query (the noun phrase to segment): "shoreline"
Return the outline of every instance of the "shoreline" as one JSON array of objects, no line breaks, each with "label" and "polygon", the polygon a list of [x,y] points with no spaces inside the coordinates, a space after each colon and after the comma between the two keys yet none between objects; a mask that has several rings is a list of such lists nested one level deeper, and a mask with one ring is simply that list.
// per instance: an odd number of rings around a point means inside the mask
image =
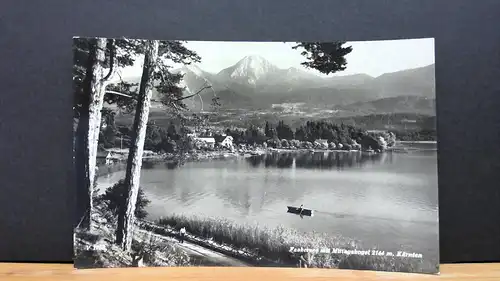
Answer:
[{"label": "shoreline", "polygon": [[[257,148],[248,150],[246,149],[239,149],[232,151],[227,150],[211,151],[205,151],[199,150],[192,152],[187,152],[183,154],[176,154],[172,153],[147,155],[142,158],[143,165],[159,164],[162,163],[176,165],[179,163],[198,162],[214,160],[219,160],[239,158],[244,158],[267,155],[278,153],[357,153],[367,155],[373,155],[388,152],[404,152],[415,149],[411,147],[401,147],[398,145],[413,144],[437,144],[437,141],[396,141],[395,145],[384,150],[386,151],[360,150],[325,149],[291,148]],[[102,164],[98,165],[98,177],[105,176],[126,169],[127,157],[123,154],[118,154],[111,165]],[[111,152],[115,149],[110,149],[106,150]]]},{"label": "shoreline", "polygon": [[[177,236],[177,228],[186,227],[190,242],[258,266],[268,266],[293,267],[303,257],[309,256],[308,250],[302,251],[291,251],[291,247],[298,249],[313,249],[309,266],[319,268],[349,268],[366,267],[377,270],[388,271],[398,271],[402,269],[408,272],[425,272],[432,271],[433,263],[432,259],[422,257],[411,259],[407,258],[403,259],[396,256],[352,255],[339,252],[321,252],[315,250],[322,249],[336,249],[365,251],[380,250],[376,247],[364,247],[363,242],[348,237],[317,232],[302,232],[289,227],[263,228],[222,219],[178,215],[174,214],[154,221],[142,221],[150,226],[148,230],[160,234]],[[328,258],[321,258],[322,254],[327,254]],[[229,224],[231,230],[226,229]]]},{"label": "shoreline", "polygon": [[[179,163],[198,162],[214,160],[219,160],[239,158],[245,158],[258,156],[269,155],[276,153],[352,153],[368,155],[373,155],[388,152],[396,152],[402,149],[398,144],[437,144],[433,141],[397,141],[395,146],[389,147],[384,151],[362,150],[325,149],[291,148],[259,148],[248,150],[242,149],[231,151],[227,150],[213,151],[204,151],[200,150],[182,154],[175,154],[171,153],[165,154],[148,155],[143,157],[142,160],[143,165],[159,164],[162,163],[175,165]],[[124,170],[126,166],[127,159],[125,155],[120,155],[116,158],[114,158],[113,164],[109,165],[103,164],[98,165],[98,178],[112,173]]]},{"label": "shoreline", "polygon": [[[246,249],[237,249],[231,245],[227,245],[223,243],[218,243],[210,239],[200,237],[191,233],[187,232],[184,238],[185,241],[232,258],[245,262],[252,266],[286,266],[286,265],[278,263],[265,257],[250,252]],[[137,221],[137,225],[142,229],[165,237],[171,237],[178,240],[179,236],[178,231],[172,227],[167,225],[162,225],[157,222],[145,220]]]},{"label": "shoreline", "polygon": [[[257,156],[268,155],[275,153],[333,153],[331,152],[340,153],[361,153],[370,155],[374,154],[383,153],[381,152],[354,150],[342,150],[320,149],[292,149],[282,148],[278,149],[274,148],[268,148],[266,149],[243,150],[235,151],[197,151],[193,153],[185,153],[184,156],[177,154],[150,155],[142,158],[143,165],[164,163],[169,164],[167,163],[176,164],[182,162],[186,163],[191,162],[198,162],[214,160],[218,160],[240,158],[245,158]],[[102,177],[126,169],[127,157],[122,157],[119,159],[115,159],[112,165],[102,164],[98,165],[98,177]]]},{"label": "shoreline", "polygon": [[[230,221],[178,215],[173,215],[155,221],[136,219],[133,242],[145,251],[145,262],[150,266],[196,266],[199,262],[199,258],[206,258],[218,265],[269,267],[298,267],[355,269],[364,268],[390,272],[399,271],[417,273],[434,272],[434,261],[423,257],[407,257],[372,255],[357,255],[346,252],[379,250],[375,248],[364,248],[362,242],[346,237],[313,232],[300,232],[290,228],[279,227],[275,228],[256,228],[251,225],[240,224]],[[114,237],[115,221],[105,208],[104,203],[96,204],[95,214],[92,218],[96,226],[93,232],[75,230],[74,246],[75,267],[80,268],[88,268],[90,263],[94,267],[134,267],[133,258],[113,243]],[[187,231],[184,237],[185,244],[179,242],[179,227],[186,227]],[[292,251],[291,247],[298,249],[303,248],[307,250]],[[318,249],[332,249],[328,252],[322,252]],[[310,252],[308,249],[319,250]]]}]

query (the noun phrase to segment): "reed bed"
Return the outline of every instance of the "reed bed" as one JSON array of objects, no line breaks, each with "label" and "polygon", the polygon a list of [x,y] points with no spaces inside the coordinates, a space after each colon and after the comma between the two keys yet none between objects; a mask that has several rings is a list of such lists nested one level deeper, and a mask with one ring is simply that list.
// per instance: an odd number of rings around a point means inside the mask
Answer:
[{"label": "reed bed", "polygon": [[[287,265],[295,266],[298,261],[297,255],[290,254],[290,247],[299,247],[313,249],[330,248],[340,248],[348,250],[362,249],[361,243],[350,238],[315,232],[301,232],[281,226],[272,228],[256,224],[241,224],[222,218],[206,218],[194,216],[174,215],[157,220],[158,225],[171,227],[177,229],[184,227],[191,234],[237,249],[254,253],[259,256]],[[338,254],[312,254],[307,256],[309,267],[356,269],[412,272],[437,271],[432,268],[431,264],[420,259],[412,259],[383,256],[365,256]]]}]

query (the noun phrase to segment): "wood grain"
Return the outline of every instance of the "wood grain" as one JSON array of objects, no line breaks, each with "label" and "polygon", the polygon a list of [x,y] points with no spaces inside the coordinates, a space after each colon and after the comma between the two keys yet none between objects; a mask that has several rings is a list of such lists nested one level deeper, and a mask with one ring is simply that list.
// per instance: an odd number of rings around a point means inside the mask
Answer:
[{"label": "wood grain", "polygon": [[350,281],[361,280],[365,281],[376,280],[410,280],[415,281],[419,280],[476,281],[487,281],[500,280],[500,263],[480,264],[455,264],[441,265],[441,275],[393,273],[365,271],[315,269],[255,268],[218,268],[214,267],[162,268],[91,269],[75,270],[72,264],[1,263],[0,264],[0,281],[23,281],[27,280],[48,281],[68,280],[83,281],[113,281],[118,280],[123,281],[132,280],[136,281],[141,280],[153,281],[160,280],[190,280],[194,281],[209,280],[219,281],[230,280],[254,280],[258,281],[271,280],[275,281],[290,280],[308,280],[318,281],[322,280]]}]

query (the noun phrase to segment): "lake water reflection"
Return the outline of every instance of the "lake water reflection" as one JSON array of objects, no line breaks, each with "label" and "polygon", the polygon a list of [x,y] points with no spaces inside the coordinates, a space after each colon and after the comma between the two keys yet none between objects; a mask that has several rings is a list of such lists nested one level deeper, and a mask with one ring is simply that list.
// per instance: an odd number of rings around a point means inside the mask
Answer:
[{"label": "lake water reflection", "polygon": [[[438,222],[437,155],[434,145],[421,146],[427,150],[410,150],[406,153],[393,152],[378,154],[336,152],[328,153],[278,153],[237,159],[187,163],[181,167],[165,164],[144,165],[140,183],[152,203],[148,210],[152,219],[171,214],[179,214],[227,218],[242,223],[254,223],[271,227],[282,225],[300,230],[339,234],[359,240],[367,247],[378,247],[384,250],[396,251],[402,249],[421,253],[427,258],[438,260]],[[301,204],[317,211],[314,217],[301,219],[297,216],[286,213],[287,205],[297,206]],[[124,172],[117,172],[99,180],[100,187],[107,187],[124,177]]]}]

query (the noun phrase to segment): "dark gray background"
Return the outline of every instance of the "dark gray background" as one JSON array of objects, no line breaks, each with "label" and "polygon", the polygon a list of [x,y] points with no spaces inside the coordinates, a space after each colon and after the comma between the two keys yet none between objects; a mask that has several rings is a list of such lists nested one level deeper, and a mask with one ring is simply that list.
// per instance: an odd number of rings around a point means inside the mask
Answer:
[{"label": "dark gray background", "polygon": [[135,1],[131,0],[99,1],[41,1],[3,0],[0,4],[0,208],[0,261],[72,261],[72,225],[74,216],[75,192],[72,163],[72,111],[71,52],[72,36],[130,37],[156,39],[293,41],[324,40],[364,40],[435,37],[439,143],[440,225],[442,262],[489,261],[500,260],[500,20],[500,0],[469,1],[463,0],[343,0],[306,1],[294,0],[249,0],[245,1],[223,0]]}]

